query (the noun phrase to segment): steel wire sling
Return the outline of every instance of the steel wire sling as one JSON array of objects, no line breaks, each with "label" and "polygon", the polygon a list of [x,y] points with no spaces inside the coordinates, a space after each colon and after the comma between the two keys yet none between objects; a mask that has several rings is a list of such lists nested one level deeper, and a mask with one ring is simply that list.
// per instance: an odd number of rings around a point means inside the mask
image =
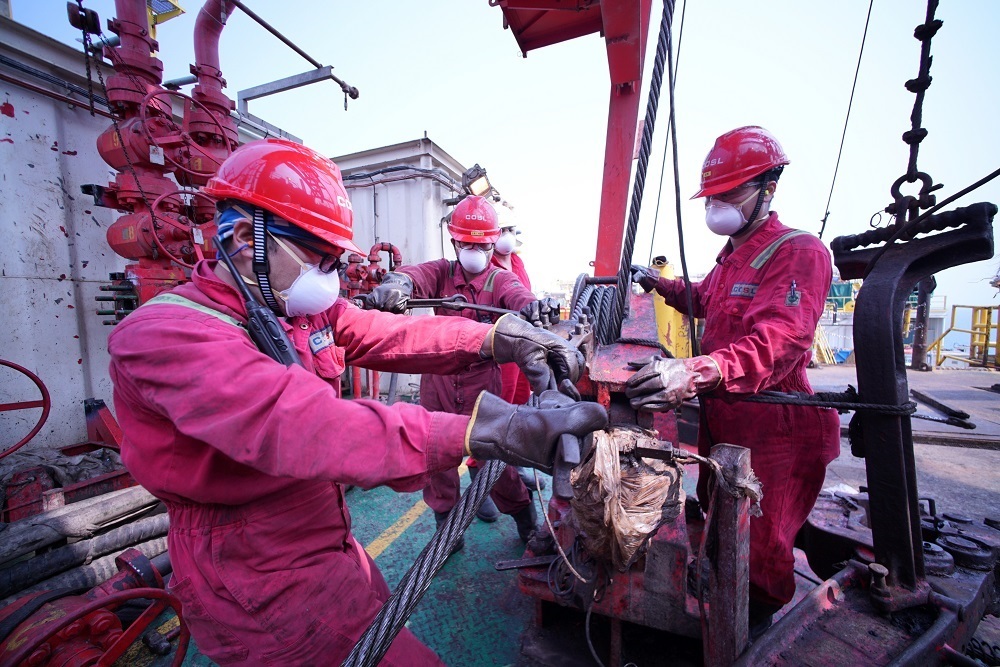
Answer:
[{"label": "steel wire sling", "polygon": [[434,535],[411,566],[343,663],[343,667],[372,667],[378,664],[422,597],[429,588],[433,578],[451,554],[452,549],[472,522],[475,515],[506,467],[504,461],[492,460],[486,464],[449,514],[447,519]]}]

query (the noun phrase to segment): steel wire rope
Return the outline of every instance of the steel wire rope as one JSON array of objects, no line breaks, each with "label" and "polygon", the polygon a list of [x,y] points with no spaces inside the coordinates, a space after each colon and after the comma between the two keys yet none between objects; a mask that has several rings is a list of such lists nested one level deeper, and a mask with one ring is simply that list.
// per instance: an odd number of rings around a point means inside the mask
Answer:
[{"label": "steel wire rope", "polygon": [[430,585],[434,576],[446,562],[453,548],[470,524],[488,494],[505,469],[506,464],[498,460],[491,460],[486,464],[449,514],[447,519],[437,531],[408,570],[343,663],[344,667],[372,667],[378,664]]},{"label": "steel wire rope", "polygon": [[[663,183],[666,166],[667,151],[670,141],[670,132],[673,122],[673,115],[668,120],[667,132],[664,142],[664,149],[657,194],[657,200],[650,243],[650,249],[648,259],[648,264],[652,265],[655,239],[662,196]],[[673,94],[681,50],[686,11],[686,0],[683,1],[681,19],[677,43],[677,62],[672,66],[668,63],[671,76],[670,91],[671,97]]]},{"label": "steel wire rope", "polygon": [[671,41],[671,27],[674,4],[673,0],[664,0],[661,20],[642,135],[625,236],[623,244],[618,276],[616,305],[612,311],[611,330],[615,338],[620,334],[631,283],[631,266],[640,209],[656,117],[666,55]]},{"label": "steel wire rope", "polygon": [[870,0],[868,11],[853,81],[840,144],[830,190],[821,227],[818,236],[821,240],[829,215],[829,209],[841,160],[850,115],[857,82],[872,9],[874,0]]}]

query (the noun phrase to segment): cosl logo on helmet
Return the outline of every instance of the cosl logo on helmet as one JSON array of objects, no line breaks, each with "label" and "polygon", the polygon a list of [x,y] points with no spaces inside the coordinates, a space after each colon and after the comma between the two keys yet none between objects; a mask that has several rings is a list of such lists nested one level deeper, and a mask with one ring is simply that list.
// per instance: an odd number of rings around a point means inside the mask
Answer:
[{"label": "cosl logo on helmet", "polygon": [[348,198],[341,195],[337,195],[337,203],[341,206],[353,210],[351,202]]},{"label": "cosl logo on helmet", "polygon": [[474,220],[485,221],[485,216],[482,214],[477,214],[471,213],[465,215],[465,220]]},{"label": "cosl logo on helmet", "polygon": [[724,162],[724,158],[711,158],[706,160],[703,166],[703,169],[710,167],[722,165]]}]

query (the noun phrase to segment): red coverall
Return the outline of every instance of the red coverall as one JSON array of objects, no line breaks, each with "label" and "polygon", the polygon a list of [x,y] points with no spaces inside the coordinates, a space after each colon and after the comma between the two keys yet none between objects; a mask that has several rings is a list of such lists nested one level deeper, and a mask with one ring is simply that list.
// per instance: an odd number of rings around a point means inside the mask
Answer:
[{"label": "red coverall", "polygon": [[[517,405],[527,404],[531,391],[530,385],[526,377],[515,363],[500,364],[502,387],[501,397],[506,402]],[[510,257],[511,263],[511,270],[527,290],[531,292],[531,284],[522,259],[517,254],[511,253]],[[504,268],[499,262],[495,253],[491,260],[492,265],[500,268]]]},{"label": "red coverall", "polygon": [[[722,380],[718,388],[703,396],[703,419],[699,434],[699,453],[708,456],[711,444],[730,443],[751,449],[751,465],[763,485],[762,517],[750,521],[750,598],[766,604],[781,606],[792,599],[795,588],[792,550],[795,537],[811,511],[825,478],[825,466],[839,455],[839,417],[833,409],[733,401],[763,390],[812,392],[806,374],[814,335],[831,283],[831,259],[820,239],[803,233],[786,240],[775,249],[769,246],[792,229],[781,225],[774,212],[735,252],[728,243],[717,259],[717,266],[700,282],[692,285],[694,316],[705,319],[701,353],[712,357],[720,368]],[[683,280],[660,279],[656,288],[669,305],[687,313]],[[698,496],[707,502],[707,477],[702,475]]]},{"label": "red coverall", "polygon": [[[438,298],[461,294],[473,303],[518,311],[536,299],[512,272],[490,266],[468,282],[458,262],[440,259],[416,265],[400,267],[397,272],[407,274],[413,281],[413,298]],[[452,374],[441,374],[449,369],[434,368],[435,374],[426,373],[420,378],[420,405],[431,411],[470,415],[482,390],[501,396],[501,368],[491,359],[479,361],[466,369]],[[514,466],[507,466],[490,494],[500,513],[512,515],[527,507],[531,499]],[[456,467],[432,475],[423,493],[424,500],[436,513],[449,512],[458,501],[460,494],[460,479]],[[500,316],[467,309],[461,310],[435,309],[435,315],[455,319],[459,317],[487,323],[495,322]]]},{"label": "red coverall", "polygon": [[[257,350],[245,330],[212,314],[181,305],[150,304],[129,315],[109,336],[115,407],[125,436],[121,454],[129,470],[143,486],[167,504],[170,518],[169,546],[174,575],[171,588],[179,597],[198,648],[219,664],[340,664],[390,593],[375,564],[350,533],[351,520],[340,484],[413,491],[423,487],[431,473],[457,467],[463,456],[468,416],[434,413],[402,402],[389,407],[374,401],[336,399],[345,363],[386,371],[423,372],[431,369],[457,372],[476,361],[488,328],[465,320],[411,319],[357,308],[340,299],[330,310],[315,316],[292,318],[283,324],[306,368],[281,366]],[[212,260],[197,264],[190,282],[171,292],[245,323],[245,308],[238,292],[214,276]],[[418,666],[441,663],[432,652],[404,628],[382,664]]]}]

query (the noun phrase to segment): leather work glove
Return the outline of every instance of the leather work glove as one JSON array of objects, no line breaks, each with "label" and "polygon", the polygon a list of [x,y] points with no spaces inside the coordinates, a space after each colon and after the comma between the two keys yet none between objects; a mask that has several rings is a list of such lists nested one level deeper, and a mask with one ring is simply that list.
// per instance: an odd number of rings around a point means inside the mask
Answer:
[{"label": "leather work glove", "polygon": [[412,293],[413,287],[412,279],[407,275],[400,273],[388,272],[384,277],[380,285],[374,288],[370,294],[365,298],[365,308],[400,314],[406,310],[408,301]]},{"label": "leather work glove", "polygon": [[593,402],[572,402],[564,407],[559,406],[568,400],[553,389],[540,394],[542,409],[521,405],[512,405],[485,391],[480,394],[473,412],[466,437],[466,452],[479,460],[498,459],[515,466],[527,466],[551,474],[560,435],[571,434],[581,438],[594,431],[604,429],[609,422],[604,406]]},{"label": "leather work glove", "polygon": [[[721,381],[721,373],[715,361],[710,356],[701,356],[685,359],[669,359],[656,355],[625,382],[625,392],[633,409],[653,411],[668,411],[677,407],[683,402],[703,392],[713,390]],[[639,365],[634,362],[630,362],[631,366]]]},{"label": "leather work glove", "polygon": [[558,301],[549,297],[547,297],[530,303],[524,306],[520,311],[520,317],[537,327],[546,326],[557,323],[560,319],[560,305]]},{"label": "leather work glove", "polygon": [[660,277],[656,271],[649,267],[636,264],[631,265],[632,282],[639,284],[644,291],[648,293],[654,289]]},{"label": "leather work glove", "polygon": [[584,364],[584,358],[578,349],[556,334],[544,329],[535,327],[520,318],[510,315],[504,315],[495,324],[483,344],[481,355],[485,358],[491,357],[498,363],[515,362],[525,375],[533,391],[538,394],[548,389],[557,387],[578,401],[580,396],[573,385],[578,381]]}]

